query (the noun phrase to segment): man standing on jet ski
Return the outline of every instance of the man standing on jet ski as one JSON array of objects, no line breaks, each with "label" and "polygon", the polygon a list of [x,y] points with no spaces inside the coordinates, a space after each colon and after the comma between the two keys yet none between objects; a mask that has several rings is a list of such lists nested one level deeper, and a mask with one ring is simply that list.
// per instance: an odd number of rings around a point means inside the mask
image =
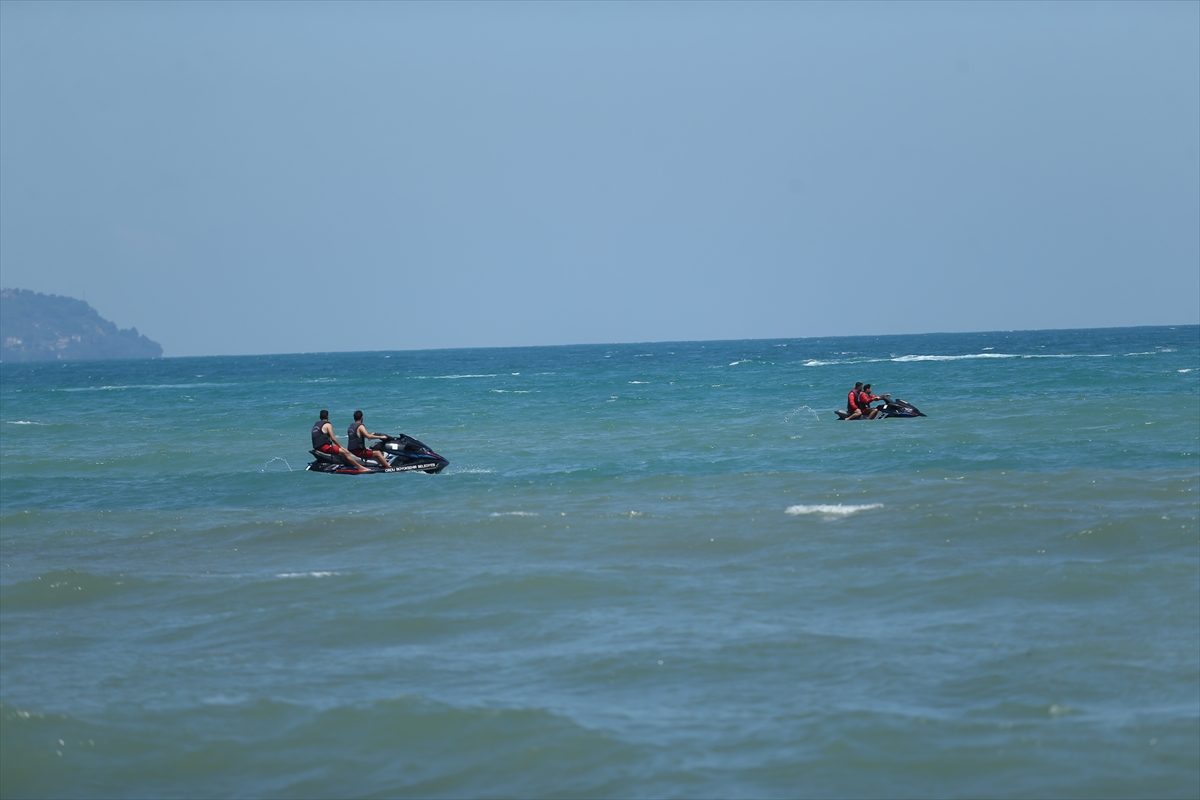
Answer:
[{"label": "man standing on jet ski", "polygon": [[314,425],[311,430],[313,449],[329,454],[339,456],[350,465],[358,468],[359,473],[372,471],[364,465],[338,443],[331,424],[328,419],[328,410],[321,409],[319,419]]},{"label": "man standing on jet ski", "polygon": [[381,434],[368,432],[363,422],[363,414],[362,410],[356,410],[353,415],[354,421],[348,428],[347,432],[348,440],[348,448],[351,453],[364,461],[370,458],[376,459],[382,468],[386,470],[390,466],[382,452],[367,448],[366,438],[381,439],[389,438]]}]

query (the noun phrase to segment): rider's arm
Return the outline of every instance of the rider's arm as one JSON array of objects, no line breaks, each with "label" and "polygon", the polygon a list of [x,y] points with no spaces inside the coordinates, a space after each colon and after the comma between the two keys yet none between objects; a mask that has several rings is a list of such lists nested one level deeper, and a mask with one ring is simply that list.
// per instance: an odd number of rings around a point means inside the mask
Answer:
[{"label": "rider's arm", "polygon": [[[330,423],[326,423],[326,425],[322,427],[323,432],[325,432],[336,446],[341,447],[340,443],[337,438]],[[326,427],[329,430],[325,430]]]}]

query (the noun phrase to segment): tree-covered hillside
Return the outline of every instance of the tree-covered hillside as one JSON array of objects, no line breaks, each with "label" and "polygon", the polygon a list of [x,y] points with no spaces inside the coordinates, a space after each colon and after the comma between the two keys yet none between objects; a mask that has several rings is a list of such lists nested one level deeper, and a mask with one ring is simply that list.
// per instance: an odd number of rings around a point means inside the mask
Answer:
[{"label": "tree-covered hillside", "polygon": [[163,356],[161,345],[138,333],[136,328],[120,330],[111,322],[104,319],[84,301],[64,296],[48,295],[20,289],[3,289],[0,293],[0,361],[83,360],[154,358]]}]

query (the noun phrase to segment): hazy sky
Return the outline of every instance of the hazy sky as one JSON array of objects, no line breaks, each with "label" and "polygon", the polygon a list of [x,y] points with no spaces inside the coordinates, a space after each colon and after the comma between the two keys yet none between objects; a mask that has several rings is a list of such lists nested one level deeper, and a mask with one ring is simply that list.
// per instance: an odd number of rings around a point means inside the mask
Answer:
[{"label": "hazy sky", "polygon": [[5,3],[0,3],[0,279],[5,286],[81,297],[122,327],[137,325],[171,356],[1200,323],[1200,3],[701,3],[440,3]]}]

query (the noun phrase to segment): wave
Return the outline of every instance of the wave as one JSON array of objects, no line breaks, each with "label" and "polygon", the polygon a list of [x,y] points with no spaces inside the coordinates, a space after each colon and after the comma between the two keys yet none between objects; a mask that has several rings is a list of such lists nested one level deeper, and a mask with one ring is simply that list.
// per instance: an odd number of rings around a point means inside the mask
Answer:
[{"label": "wave", "polygon": [[846,516],[863,511],[885,507],[880,503],[858,505],[840,504],[795,505],[787,508],[784,512],[791,515],[800,515],[819,514],[833,516]]},{"label": "wave", "polygon": [[327,571],[314,571],[312,572],[278,573],[274,577],[285,579],[310,577],[319,578],[343,575],[339,572]]},{"label": "wave", "polygon": [[950,361],[970,359],[991,358],[1001,359],[1012,358],[1020,358],[1023,356],[1016,354],[994,353],[977,353],[979,354],[955,355],[907,355],[890,359],[890,361],[902,363],[910,362],[931,361]]},{"label": "wave", "polygon": [[50,424],[23,420],[16,420],[14,421],[7,421],[7,424],[24,425],[47,426]]},{"label": "wave", "polygon": [[515,516],[520,517],[534,517],[539,516],[537,513],[524,511],[513,511],[509,512],[494,512],[489,515],[491,517]]},{"label": "wave", "polygon": [[1113,354],[1024,354],[988,353],[962,354],[961,355],[913,354],[888,358],[856,358],[840,360],[809,360],[801,365],[807,367],[815,367],[831,365],[851,365],[890,362],[897,363],[928,362],[936,362],[981,359],[1060,359],[1083,358],[1110,358]]},{"label": "wave", "polygon": [[[433,379],[455,379],[478,378],[482,378],[497,377],[497,374],[456,374],[452,375],[433,376]],[[423,379],[427,376],[417,376],[421,379]]]},{"label": "wave", "polygon": [[[193,383],[189,384],[165,384],[143,385],[109,385],[90,387],[74,387],[59,389],[55,389],[51,391],[76,392],[105,391],[125,390],[148,389],[152,390],[161,389],[186,389],[210,387],[216,387],[237,386],[237,383]],[[312,382],[323,382],[337,379],[318,379]]]}]

